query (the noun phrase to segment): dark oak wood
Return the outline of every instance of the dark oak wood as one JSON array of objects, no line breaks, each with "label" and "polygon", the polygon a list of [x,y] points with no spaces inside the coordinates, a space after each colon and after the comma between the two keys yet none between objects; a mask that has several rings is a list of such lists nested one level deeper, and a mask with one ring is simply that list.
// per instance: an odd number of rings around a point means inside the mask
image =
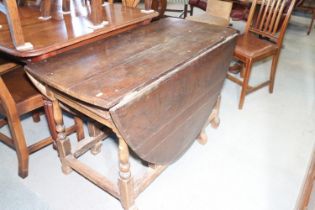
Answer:
[{"label": "dark oak wood", "polygon": [[[135,198],[165,169],[167,165],[177,160],[199,136],[211,112],[215,109],[210,118],[211,121],[216,120],[219,104],[217,100],[224,81],[233,52],[237,34],[235,30],[223,27],[214,26],[177,19],[163,19],[153,23],[122,34],[75,49],[39,62],[27,64],[26,70],[33,82],[53,103],[54,116],[57,127],[57,144],[64,173],[69,173],[73,169],[120,200],[124,209],[135,209]],[[115,133],[118,139],[119,157],[119,175],[118,184],[113,183],[106,178],[76,159],[76,150],[71,149],[71,143],[65,134],[60,107],[62,103],[109,128]],[[135,181],[131,173],[129,159],[129,147],[133,150],[140,158],[154,166],[149,168],[147,176]],[[81,145],[78,156],[96,141],[86,141],[86,147]],[[90,128],[90,133],[97,133],[94,128]]]},{"label": "dark oak wood", "polygon": [[[52,134],[51,136],[41,140],[34,144],[27,146],[20,120],[21,116],[28,113],[33,113],[33,118],[35,121],[39,121],[39,116],[34,114],[34,110],[38,114],[38,110],[44,106],[43,97],[29,81],[22,67],[14,63],[5,63],[0,66],[0,114],[6,118],[2,120],[1,127],[8,124],[11,134],[11,138],[0,132],[0,141],[15,149],[18,157],[19,175],[24,179],[28,174],[28,159],[29,155],[52,143],[56,136]],[[66,133],[68,134],[76,132],[81,133],[84,131],[81,123],[80,125],[77,118],[77,122],[75,125],[68,128]],[[51,124],[50,129],[53,133],[55,126]],[[52,113],[46,112],[47,117],[52,116]]]},{"label": "dark oak wood", "polygon": [[[269,86],[269,92],[272,93],[274,88],[274,84],[279,55],[280,55],[283,39],[295,4],[295,0],[291,1],[287,10],[285,8],[287,1],[285,0],[262,0],[260,1],[254,0],[251,7],[244,34],[243,34],[238,38],[234,54],[235,59],[241,62],[244,66],[242,74],[244,80],[241,80],[231,74],[227,74],[227,78],[234,82],[242,87],[239,104],[239,109],[242,109],[245,101],[245,96],[265,86]],[[249,81],[252,67],[255,62],[268,58],[269,57],[273,57],[269,80],[260,84],[255,87],[249,86]],[[283,16],[286,18],[281,22]],[[280,29],[278,34],[279,27]]]},{"label": "dark oak wood", "polygon": [[[200,30],[209,25],[189,23],[191,21],[178,22],[174,19],[170,19],[163,24],[159,24],[154,31],[149,31],[148,27],[142,27],[142,30],[134,30],[129,33],[124,34],[125,39],[121,39],[121,35],[109,38],[105,43],[103,40],[97,42],[51,58],[48,63],[44,60],[41,62],[33,63],[29,65],[32,69],[36,69],[36,73],[46,82],[53,87],[64,91],[74,97],[105,109],[109,109],[115,105],[123,98],[131,92],[146,85],[148,79],[153,80],[159,77],[165,70],[178,65],[185,61],[191,54],[198,53],[201,48],[206,45],[213,45],[222,41],[228,32],[235,32],[226,28],[227,32],[222,31],[222,27],[211,26],[205,35],[213,37],[210,40],[205,36],[198,35]],[[177,42],[186,40],[184,35],[187,33],[192,35],[196,32],[188,27],[192,27],[197,30],[195,39],[191,41],[194,47],[190,49],[187,45],[177,46]],[[130,69],[127,79],[123,80],[116,79],[121,75],[126,74],[126,69]],[[174,26],[176,22],[178,31],[172,31],[172,34],[168,34],[168,27]],[[75,74],[69,70],[69,66],[65,66],[61,59],[71,64],[71,69],[75,70]],[[148,35],[147,33],[154,37],[145,42],[141,40]],[[143,65],[148,66],[153,65],[149,72]],[[156,60],[148,60],[147,57],[156,57]],[[121,61],[131,59],[133,61],[125,63]],[[160,43],[168,42],[167,46]],[[172,57],[166,62],[162,62],[166,59]],[[130,47],[125,49],[125,45]],[[98,52],[97,56],[93,55]]]},{"label": "dark oak wood", "polygon": [[[189,148],[201,131],[211,112],[214,107],[225,77],[224,71],[216,72],[214,68],[224,69],[228,69],[228,63],[225,61],[230,60],[231,53],[235,46],[228,43],[210,51],[197,60],[188,63],[180,69],[170,77],[165,76],[165,81],[160,83],[152,84],[144,90],[134,93],[135,99],[125,99],[109,110],[115,124],[128,144],[142,159],[152,163],[163,165],[171,164],[179,158]],[[165,51],[161,50],[162,54],[166,54]],[[171,43],[168,47],[173,47]],[[209,73],[211,69],[213,72]]]},{"label": "dark oak wood", "polygon": [[42,55],[50,56],[66,50],[66,48],[70,49],[106,37],[120,33],[123,31],[129,30],[137,26],[148,22],[154,17],[159,14],[155,12],[151,13],[142,13],[140,9],[123,6],[119,4],[107,4],[103,7],[103,20],[108,21],[108,25],[96,30],[92,29],[93,24],[89,19],[87,15],[76,16],[75,14],[61,16],[63,17],[58,20],[54,17],[46,21],[39,20],[40,13],[37,8],[29,7],[20,7],[19,9],[23,34],[25,40],[33,44],[33,49],[21,51],[16,49],[11,39],[10,32],[5,16],[0,13],[0,23],[2,26],[0,40],[0,51],[19,57],[29,58]]}]

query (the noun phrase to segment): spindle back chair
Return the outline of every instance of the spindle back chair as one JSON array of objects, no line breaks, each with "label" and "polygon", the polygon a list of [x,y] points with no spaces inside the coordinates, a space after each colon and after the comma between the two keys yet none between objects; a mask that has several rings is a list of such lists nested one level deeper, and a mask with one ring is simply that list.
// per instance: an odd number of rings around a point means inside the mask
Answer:
[{"label": "spindle back chair", "polygon": [[[236,83],[242,87],[239,104],[239,109],[243,108],[245,97],[246,95],[266,86],[269,86],[269,92],[273,93],[276,70],[284,36],[295,4],[295,0],[254,0],[251,7],[245,29],[245,33],[238,37],[238,38],[234,54],[235,59],[242,63],[243,67],[241,74],[242,79],[234,76],[230,73],[228,73],[227,78]],[[251,71],[253,63],[267,58],[272,56],[272,62],[269,80],[253,87],[248,84],[249,82]]]},{"label": "spindle back chair", "polygon": [[249,15],[248,20],[246,24],[245,33],[251,32],[253,33],[269,39],[275,43],[280,47],[282,43],[289,20],[294,7],[295,0],[292,0],[290,6],[289,4],[290,0],[254,0]]}]

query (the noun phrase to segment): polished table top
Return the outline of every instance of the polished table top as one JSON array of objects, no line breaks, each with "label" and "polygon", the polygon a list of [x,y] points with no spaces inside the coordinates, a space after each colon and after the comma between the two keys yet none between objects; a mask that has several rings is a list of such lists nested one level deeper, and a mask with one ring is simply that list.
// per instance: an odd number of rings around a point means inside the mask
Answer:
[{"label": "polished table top", "polygon": [[[85,102],[107,109],[112,107],[129,94],[137,90],[165,74],[175,66],[178,66],[195,57],[203,51],[214,46],[215,44],[223,42],[226,38],[235,34],[235,30],[227,28],[204,24],[197,24],[191,21],[185,21],[172,18],[166,18],[129,32],[125,33],[78,48],[43,61],[28,65],[34,75],[49,85]],[[70,65],[65,65],[68,61]]]},{"label": "polished table top", "polygon": [[190,146],[200,132],[212,110],[222,87],[233,52],[237,33],[233,29],[178,19],[166,18],[124,33],[64,53],[39,62],[28,64],[25,69],[33,78],[46,86],[64,103],[84,113],[88,112],[90,117],[106,125],[110,122],[115,125],[127,143],[142,159],[155,164],[168,164],[178,159]]},{"label": "polished table top", "polygon": [[52,19],[44,21],[38,19],[40,13],[38,8],[26,7],[19,8],[20,16],[22,23],[22,28],[24,36],[26,42],[30,42],[34,47],[33,49],[24,51],[19,51],[13,46],[5,16],[1,12],[0,17],[0,24],[2,27],[0,30],[0,51],[1,51],[14,56],[27,58],[46,54],[51,52],[55,52],[64,48],[80,43],[85,44],[90,40],[90,42],[107,36],[116,34],[128,29],[128,27],[138,25],[150,20],[158,15],[158,12],[148,13],[142,13],[140,9],[122,6],[121,4],[106,4],[104,7],[104,20],[109,22],[103,28],[97,29],[92,29],[92,24],[88,17],[88,9],[82,7],[71,12],[71,15],[66,15],[54,14]]}]

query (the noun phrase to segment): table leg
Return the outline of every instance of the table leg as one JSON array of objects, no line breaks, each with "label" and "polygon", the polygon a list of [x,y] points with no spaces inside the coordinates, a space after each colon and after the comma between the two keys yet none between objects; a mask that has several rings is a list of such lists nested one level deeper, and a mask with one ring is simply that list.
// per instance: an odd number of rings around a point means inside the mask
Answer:
[{"label": "table leg", "polygon": [[218,127],[220,123],[219,113],[221,100],[221,96],[219,95],[217,99],[216,104],[210,115],[209,120],[209,122],[213,128],[218,128]]},{"label": "table leg", "polygon": [[150,10],[152,6],[152,0],[145,0],[144,2],[145,6],[145,10]]},{"label": "table leg", "polygon": [[200,133],[197,139],[197,140],[200,144],[205,145],[207,143],[208,139],[206,134],[205,129],[207,127],[208,123],[209,122],[213,128],[217,128],[218,127],[220,122],[219,115],[220,104],[221,100],[221,96],[219,95],[216,102],[215,106],[210,115],[208,119],[208,121]]},{"label": "table leg", "polygon": [[66,135],[65,131],[65,127],[63,121],[62,111],[58,101],[55,97],[53,93],[51,91],[47,91],[52,102],[53,110],[53,114],[56,125],[57,137],[56,141],[60,160],[61,160],[62,168],[63,173],[67,174],[71,172],[73,170],[66,163],[65,158],[69,155],[71,154],[71,146],[69,138]]},{"label": "table leg", "polygon": [[51,1],[49,0],[44,0],[42,4],[41,5],[41,17],[38,18],[42,20],[47,20],[51,19]]},{"label": "table leg", "polygon": [[118,183],[120,194],[120,198],[121,204],[125,210],[136,210],[135,203],[135,197],[134,184],[132,176],[131,177],[129,158],[129,153],[128,146],[125,141],[121,136],[118,136],[119,140],[119,178]]},{"label": "table leg", "polygon": [[104,9],[102,5],[102,1],[100,0],[94,0],[92,1],[91,2],[91,11],[90,18],[93,25],[90,27],[93,29],[98,29],[103,27],[109,23],[106,21],[104,21]]},{"label": "table leg", "polygon": [[205,131],[205,129],[207,125],[209,123],[206,123],[206,126],[203,128],[198,137],[197,140],[201,145],[205,145],[207,143],[208,139],[207,135]]},{"label": "table leg", "polygon": [[[90,137],[94,137],[98,136],[102,132],[100,128],[101,126],[95,121],[89,121],[88,124],[88,129],[89,135]],[[90,149],[92,150],[90,150],[93,155],[96,155],[101,152],[102,141],[101,139]]]}]

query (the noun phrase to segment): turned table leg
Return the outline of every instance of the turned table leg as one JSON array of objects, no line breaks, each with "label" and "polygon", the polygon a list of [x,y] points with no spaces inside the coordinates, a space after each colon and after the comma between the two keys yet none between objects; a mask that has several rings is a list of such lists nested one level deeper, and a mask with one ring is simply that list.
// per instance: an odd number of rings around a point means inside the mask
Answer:
[{"label": "turned table leg", "polygon": [[55,98],[53,93],[49,92],[50,98],[52,100],[53,114],[56,125],[57,137],[56,141],[60,160],[62,165],[62,169],[63,173],[67,174],[71,172],[72,171],[71,167],[70,167],[66,164],[65,159],[67,155],[71,154],[71,146],[69,138],[66,135],[65,131],[65,127],[63,121],[62,111],[60,106],[58,100]]},{"label": "turned table leg", "polygon": [[119,136],[119,178],[118,183],[120,194],[120,198],[121,204],[125,210],[136,210],[135,203],[135,199],[134,184],[132,176],[131,177],[129,158],[129,153],[128,146],[123,138]]},{"label": "turned table leg", "polygon": [[204,145],[206,144],[208,140],[205,130],[209,122],[213,128],[217,128],[219,125],[220,124],[219,113],[221,98],[221,96],[219,95],[216,102],[215,106],[210,115],[208,119],[208,121],[200,133],[197,139],[197,140],[200,144]]},{"label": "turned table leg", "polygon": [[84,131],[83,126],[84,128],[84,124],[81,118],[77,116],[74,116],[74,123],[76,128],[76,132],[77,140],[79,141],[84,139],[85,138]]},{"label": "turned table leg", "polygon": [[201,145],[205,145],[207,143],[208,139],[207,135],[205,131],[205,127],[207,126],[205,126],[200,133],[197,139],[197,140]]},{"label": "turned table leg", "polygon": [[[90,137],[94,137],[98,136],[102,132],[100,128],[101,126],[101,125],[95,121],[89,121],[88,124],[88,132]],[[93,155],[96,155],[101,152],[102,141],[101,139],[90,149],[92,150],[90,150]]]},{"label": "turned table leg", "polygon": [[220,123],[219,113],[221,100],[221,96],[219,95],[216,102],[215,106],[211,113],[209,117],[209,122],[213,128],[218,128],[218,127]]}]

